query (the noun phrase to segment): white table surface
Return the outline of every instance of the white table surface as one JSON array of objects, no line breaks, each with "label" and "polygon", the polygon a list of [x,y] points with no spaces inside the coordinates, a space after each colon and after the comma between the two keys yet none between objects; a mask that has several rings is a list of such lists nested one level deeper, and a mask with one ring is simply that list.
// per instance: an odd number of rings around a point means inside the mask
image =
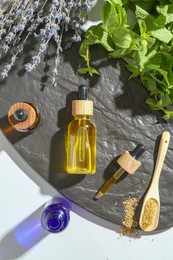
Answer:
[{"label": "white table surface", "polygon": [[159,260],[163,259],[167,260],[171,260],[173,256],[173,228],[163,232],[146,235],[141,231],[139,238],[120,237],[117,226],[111,224],[87,212],[74,204],[72,205],[71,218],[69,226],[64,232],[57,234],[50,234],[43,230],[40,225],[40,216],[44,203],[53,196],[57,196],[57,191],[46,182],[35,172],[25,162],[8,142],[0,131],[0,142],[1,146],[0,159],[0,193],[1,191],[0,201],[0,260],[16,259],[33,260],[54,260],[58,259],[65,260],[69,259],[80,260],[123,260],[127,259],[140,260],[151,260],[155,259]]}]

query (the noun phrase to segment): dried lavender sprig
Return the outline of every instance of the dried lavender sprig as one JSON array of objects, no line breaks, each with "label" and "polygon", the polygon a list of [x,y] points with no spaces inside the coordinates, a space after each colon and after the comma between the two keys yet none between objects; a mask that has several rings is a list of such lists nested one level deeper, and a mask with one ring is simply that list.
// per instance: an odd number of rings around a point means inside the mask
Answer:
[{"label": "dried lavender sprig", "polygon": [[[28,0],[24,0],[24,2],[21,1],[20,5],[17,7],[21,7],[22,3],[24,8],[25,7],[27,6],[24,13],[23,12],[23,17],[18,21],[17,19],[17,26],[15,22],[14,25],[13,25],[10,33],[6,35],[6,36],[2,42],[1,40],[0,49],[5,53],[6,53],[13,47],[10,47],[10,45],[14,45],[13,46],[19,43],[20,43],[22,33],[23,33],[27,23],[29,21],[32,19],[33,12],[29,13],[29,7],[33,8],[33,11],[37,8],[38,8],[40,1],[43,1],[41,0],[37,0],[32,3],[32,1]],[[39,24],[38,21],[38,19],[36,19],[37,23],[37,26],[35,26],[35,31]],[[35,19],[34,21],[30,28],[34,27],[33,26],[33,23],[35,23]],[[15,55],[18,55],[18,49],[17,52]],[[27,16],[24,16],[25,15]],[[17,47],[16,48],[17,50]]]},{"label": "dried lavender sprig", "polygon": [[46,50],[48,46],[48,44],[50,40],[50,37],[47,41],[47,42],[40,44],[40,46],[38,54],[32,57],[32,63],[29,63],[25,64],[25,67],[26,71],[30,72],[36,68],[36,66],[38,66],[39,65],[41,61],[41,57],[42,55]]},{"label": "dried lavender sprig", "polygon": [[[40,1],[38,0],[34,2],[33,2],[30,7],[29,7],[25,13],[26,16],[22,17],[19,23],[19,30],[18,29],[19,34],[17,35],[15,36],[17,36],[13,44],[13,46],[19,41],[22,34],[23,33],[27,23],[32,20],[34,13],[35,10],[39,7],[40,3]],[[22,27],[21,29],[20,27],[21,25]],[[38,27],[38,24],[37,25]],[[32,28],[32,25],[31,26]]]},{"label": "dried lavender sprig", "polygon": [[34,13],[35,9],[37,9],[39,5],[39,1],[35,1],[33,4],[30,0],[26,0],[25,4],[26,8],[24,12],[22,17],[19,16],[17,17],[18,19],[17,23],[12,27],[10,32],[7,35],[4,40],[5,40],[6,44],[8,44],[8,46],[12,43],[13,45],[13,47],[20,38],[25,29],[28,22],[29,21],[31,20]]},{"label": "dried lavender sprig", "polygon": [[[39,37],[41,41],[38,54],[32,57],[32,62],[25,65],[26,71],[31,71],[39,65],[41,61],[41,57],[46,49],[50,40],[53,38],[57,45],[56,55],[55,62],[55,66],[53,70],[53,74],[52,81],[56,84],[57,69],[60,59],[60,53],[62,50],[62,37],[65,29],[66,31],[70,28],[74,28],[75,32],[74,36],[70,39],[71,43],[76,42],[81,40],[81,33],[80,26],[86,20],[87,14],[90,10],[90,0],[48,0],[51,2],[40,0],[23,0],[21,4],[22,8],[18,12],[17,14],[12,12],[9,17],[16,19],[12,25],[9,20],[7,24],[8,33],[1,44],[1,48],[5,54],[6,53],[13,48],[12,47],[16,49],[15,55],[13,55],[9,64],[7,64],[2,73],[3,78],[7,76],[9,71],[13,65],[18,55],[23,49],[24,44],[25,40],[21,43],[21,36],[25,29],[27,29],[28,33],[26,37],[27,38],[33,33],[34,35]],[[32,16],[34,15],[33,9],[36,10],[39,1],[43,1],[42,2],[36,16]],[[41,24],[45,26],[40,30],[40,35],[35,34],[37,27]],[[16,25],[22,23],[21,29],[15,31]],[[31,11],[29,14],[26,19],[27,10]],[[48,11],[44,8],[46,5],[49,6]],[[32,21],[30,27],[28,21],[28,20]],[[6,34],[7,33],[4,29],[3,33]],[[46,13],[42,16],[43,12]]]},{"label": "dried lavender sprig", "polygon": [[[13,8],[13,5],[10,11],[7,15],[9,19],[6,18],[3,22],[2,30],[0,35],[2,40],[1,39],[0,50],[5,41],[5,39],[2,39],[2,35],[5,35],[6,33],[6,37],[8,34],[9,33],[11,33],[13,34],[17,32],[13,31],[11,32],[11,28],[13,25],[14,27],[19,18],[17,17],[21,16],[21,12],[23,11],[22,4],[23,6],[23,1],[21,1],[17,0],[19,1],[15,1],[19,4]],[[8,37],[7,36],[7,41],[10,42],[11,38],[10,36]],[[24,2],[26,1],[30,1],[28,0],[24,0]],[[7,43],[8,45],[10,44],[8,43]]]},{"label": "dried lavender sprig", "polygon": [[[73,15],[76,16],[76,13],[81,14],[81,10],[80,9],[81,7],[85,7],[84,10],[89,12],[91,9],[88,8],[88,2],[86,0],[85,3],[87,6],[83,5],[83,6],[80,4],[71,0],[67,3],[67,16],[65,20],[64,19],[65,25],[65,29],[68,30],[69,24],[74,30],[75,28],[75,33],[73,37],[70,40],[68,47],[70,47],[72,43],[73,42],[77,42],[81,41],[81,31],[79,28],[79,24],[74,23],[72,27],[72,25],[71,21],[74,21],[74,19]],[[52,72],[53,75],[52,80],[53,86],[55,86],[57,85],[56,78],[58,73],[57,68],[60,61],[60,52],[62,52],[61,44],[62,38],[62,33],[60,38],[59,36],[58,42],[54,36],[54,38],[57,44],[57,48],[55,62],[55,66]],[[84,23],[86,18],[82,20],[84,22],[80,24],[82,25]],[[73,9],[75,9],[76,8],[75,12]],[[85,13],[86,16],[86,12],[82,12]],[[81,4],[81,1],[80,2]]]},{"label": "dried lavender sprig", "polygon": [[56,17],[55,19],[56,4],[52,3],[49,9],[49,13],[45,18],[46,22],[44,34],[42,29],[40,34],[41,36],[41,43],[39,49],[39,53],[36,55],[32,57],[32,63],[29,63],[25,64],[25,69],[29,72],[30,72],[37,67],[36,66],[40,64],[41,60],[41,56],[46,50],[49,42],[51,38],[55,35],[57,30],[58,30],[58,26],[55,22]]},{"label": "dried lavender sprig", "polygon": [[11,62],[10,63],[5,65],[2,72],[1,73],[2,79],[6,78],[7,76],[8,78],[8,74],[12,67],[13,67],[17,57],[18,56],[14,55],[11,57]]},{"label": "dried lavender sprig", "polygon": [[57,81],[58,70],[58,66],[60,62],[60,52],[62,52],[63,51],[61,45],[62,39],[64,28],[63,26],[62,28],[60,37],[58,33],[54,35],[54,39],[57,45],[56,54],[55,61],[55,65],[52,71],[52,83],[55,88],[57,85],[57,83],[56,79]]},{"label": "dried lavender sprig", "polygon": [[3,27],[7,26],[5,25],[10,23],[14,21],[12,20],[11,16],[13,13],[17,13],[15,11],[16,6],[19,5],[18,0],[16,0],[11,4],[11,7],[8,13],[6,9],[4,10],[2,10],[2,12],[0,16],[0,39],[2,39],[2,35],[6,34],[6,28]]},{"label": "dried lavender sprig", "polygon": [[[43,20],[39,17],[40,13],[38,15],[37,13],[37,17],[36,20],[33,21],[32,26],[28,29],[28,33],[22,43],[19,43],[16,47],[16,53],[12,55],[15,56],[17,60],[18,55],[23,52],[24,46],[26,42],[29,37],[37,28],[42,21]],[[1,73],[3,74],[1,74],[3,78],[7,77],[9,72],[14,65],[14,61],[13,63],[7,64],[6,63],[6,67],[4,68],[5,70]],[[5,54],[9,49],[10,48],[6,45],[3,46]],[[26,65],[26,69],[28,67],[27,71],[31,71],[33,70],[28,68],[29,64],[27,67]],[[5,48],[7,48],[7,51],[5,51]],[[42,48],[43,50],[43,47]]]}]

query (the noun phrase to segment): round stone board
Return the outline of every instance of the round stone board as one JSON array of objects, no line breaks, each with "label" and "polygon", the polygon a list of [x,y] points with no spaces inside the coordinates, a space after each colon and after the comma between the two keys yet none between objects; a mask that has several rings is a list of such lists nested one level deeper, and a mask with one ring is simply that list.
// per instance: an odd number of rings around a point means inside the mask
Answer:
[{"label": "round stone board", "polygon": [[[161,119],[162,114],[151,109],[145,102],[148,93],[142,86],[139,79],[129,79],[130,74],[125,68],[122,60],[106,60],[104,51],[97,46],[92,48],[92,56],[94,64],[100,73],[99,77],[90,78],[76,73],[77,67],[83,62],[79,55],[79,44],[74,44],[71,49],[65,51],[62,55],[58,71],[57,87],[52,86],[50,78],[52,69],[54,65],[54,45],[50,45],[49,52],[35,71],[30,74],[23,69],[23,65],[29,61],[38,48],[38,44],[32,40],[28,45],[17,65],[6,80],[0,82],[0,127],[8,139],[31,167],[61,193],[71,200],[87,210],[115,224],[122,225],[124,214],[123,200],[134,197],[140,200],[134,217],[138,218],[143,197],[151,180],[158,149],[159,139],[163,131],[168,130],[173,136],[172,122],[168,123]],[[80,84],[85,84],[89,86],[89,99],[94,101],[94,113],[92,120],[97,128],[97,172],[93,175],[68,175],[65,171],[66,162],[65,139],[68,124],[72,120],[71,111],[71,100],[77,98],[76,92]],[[126,150],[133,150],[138,143],[144,143],[146,151],[141,158],[142,165],[134,175],[127,174],[107,192],[105,196],[98,201],[92,200],[99,187],[119,168],[115,159]],[[161,209],[158,229],[161,230],[173,226],[173,172],[172,159],[173,141],[172,136],[160,179],[160,189]],[[9,126],[7,116],[8,110],[13,103],[21,101],[30,102],[37,106],[41,114],[41,121],[39,126],[30,134],[18,132]],[[6,64],[4,58],[0,65]]]}]

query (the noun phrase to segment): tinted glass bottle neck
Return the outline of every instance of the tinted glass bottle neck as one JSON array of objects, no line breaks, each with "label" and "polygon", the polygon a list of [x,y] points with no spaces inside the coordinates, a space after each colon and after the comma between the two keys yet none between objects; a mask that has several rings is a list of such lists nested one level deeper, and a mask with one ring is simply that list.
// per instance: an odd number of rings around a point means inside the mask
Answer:
[{"label": "tinted glass bottle neck", "polygon": [[80,119],[86,120],[90,120],[90,117],[92,116],[88,115],[74,115],[74,118],[77,119],[82,120]]}]

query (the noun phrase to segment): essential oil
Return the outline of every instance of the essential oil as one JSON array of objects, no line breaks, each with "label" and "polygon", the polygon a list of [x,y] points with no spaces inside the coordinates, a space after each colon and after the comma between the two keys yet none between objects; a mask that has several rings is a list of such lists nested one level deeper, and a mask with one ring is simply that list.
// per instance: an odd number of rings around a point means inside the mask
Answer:
[{"label": "essential oil", "polygon": [[85,85],[81,85],[78,90],[78,94],[79,100],[72,100],[72,115],[74,116],[74,120],[70,123],[68,127],[67,144],[67,172],[71,174],[94,174],[96,171],[96,129],[95,125],[91,122],[90,118],[93,114],[93,102],[88,100],[88,89]]}]

